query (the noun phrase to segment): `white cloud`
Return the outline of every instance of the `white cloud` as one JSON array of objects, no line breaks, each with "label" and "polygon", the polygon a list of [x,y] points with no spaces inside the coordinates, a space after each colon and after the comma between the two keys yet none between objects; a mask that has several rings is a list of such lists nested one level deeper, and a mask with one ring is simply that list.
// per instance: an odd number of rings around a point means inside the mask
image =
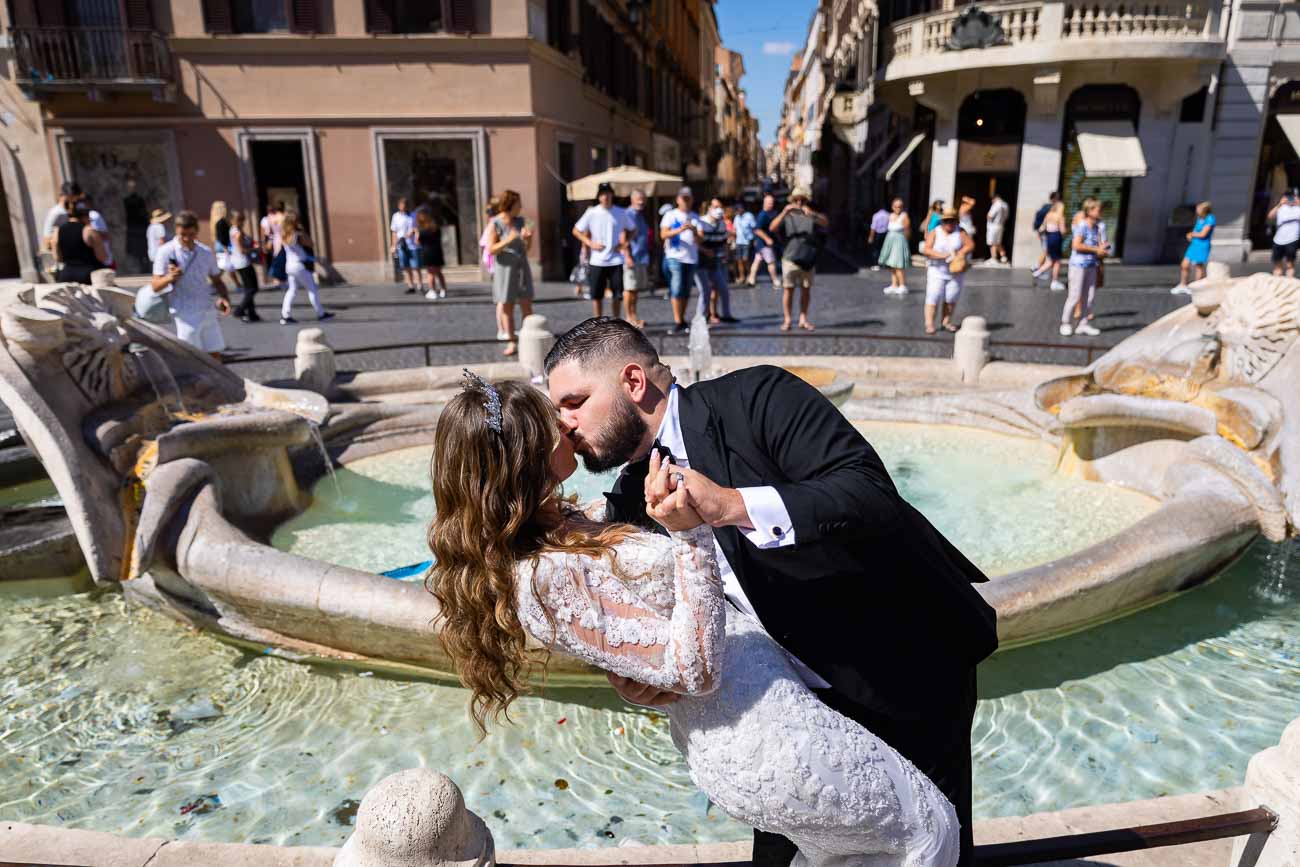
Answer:
[{"label": "white cloud", "polygon": [[794,42],[785,41],[768,41],[763,43],[762,48],[762,53],[766,55],[785,56],[792,54],[795,48]]}]

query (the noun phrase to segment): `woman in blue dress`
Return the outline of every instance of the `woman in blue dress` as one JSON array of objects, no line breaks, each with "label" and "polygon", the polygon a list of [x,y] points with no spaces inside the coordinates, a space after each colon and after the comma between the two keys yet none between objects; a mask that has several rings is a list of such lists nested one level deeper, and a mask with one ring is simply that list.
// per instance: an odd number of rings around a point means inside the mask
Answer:
[{"label": "woman in blue dress", "polygon": [[1210,201],[1205,201],[1197,205],[1196,210],[1197,219],[1192,231],[1187,234],[1188,246],[1182,260],[1179,284],[1171,289],[1171,294],[1188,295],[1192,292],[1188,287],[1188,278],[1191,267],[1195,266],[1196,280],[1204,279],[1211,246],[1211,238],[1216,224]]}]

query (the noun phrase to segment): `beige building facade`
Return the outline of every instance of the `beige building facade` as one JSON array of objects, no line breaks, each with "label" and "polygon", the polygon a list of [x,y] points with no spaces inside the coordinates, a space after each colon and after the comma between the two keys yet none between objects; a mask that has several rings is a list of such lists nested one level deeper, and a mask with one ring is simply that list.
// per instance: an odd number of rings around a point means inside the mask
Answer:
[{"label": "beige building facade", "polygon": [[440,216],[447,265],[477,268],[486,200],[507,187],[523,194],[524,215],[537,221],[536,268],[551,277],[566,273],[572,258],[568,229],[582,204],[565,201],[563,182],[625,162],[682,174],[709,147],[712,110],[712,60],[717,30],[709,0],[445,0],[441,3],[406,0],[96,0],[14,0],[3,14],[9,61],[0,110],[0,170],[13,238],[11,253],[0,238],[0,266],[30,279],[41,268],[37,253],[41,223],[61,181],[76,180],[108,221],[120,272],[142,271],[143,233],[152,208],[195,210],[206,223],[210,203],[218,199],[256,219],[278,201],[300,212],[333,276],[357,282],[383,281],[391,272],[388,224],[398,196],[432,209]]}]

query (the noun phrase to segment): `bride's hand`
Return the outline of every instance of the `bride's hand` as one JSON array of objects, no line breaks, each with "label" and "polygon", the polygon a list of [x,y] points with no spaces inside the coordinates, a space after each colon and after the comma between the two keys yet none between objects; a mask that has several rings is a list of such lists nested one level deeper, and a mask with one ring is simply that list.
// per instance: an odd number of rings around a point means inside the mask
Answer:
[{"label": "bride's hand", "polygon": [[[670,483],[675,479],[675,490],[665,496],[654,501],[647,494],[647,514],[667,530],[679,532],[694,529],[704,523],[691,501],[690,492],[684,480],[684,476],[671,464],[663,463],[656,474],[657,491],[667,490]],[[675,474],[670,478],[670,472]]]}]

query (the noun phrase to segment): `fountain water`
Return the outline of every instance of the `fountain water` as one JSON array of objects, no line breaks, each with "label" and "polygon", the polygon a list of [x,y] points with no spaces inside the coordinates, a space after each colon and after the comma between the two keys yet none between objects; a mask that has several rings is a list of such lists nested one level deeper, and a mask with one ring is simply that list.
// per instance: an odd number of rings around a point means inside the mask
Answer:
[{"label": "fountain water", "polygon": [[332,459],[329,454],[320,431],[320,425],[314,421],[309,420],[309,426],[312,439],[323,461],[325,471],[331,481],[336,497],[341,505],[345,502]]},{"label": "fountain water", "polygon": [[131,343],[128,349],[149,381],[160,404],[169,417],[173,417],[188,413],[180,387],[168,366],[151,348],[138,343]]},{"label": "fountain water", "polygon": [[688,342],[689,362],[692,380],[696,382],[709,378],[712,365],[712,355],[710,338],[706,318],[702,312],[698,312],[691,323]]}]

